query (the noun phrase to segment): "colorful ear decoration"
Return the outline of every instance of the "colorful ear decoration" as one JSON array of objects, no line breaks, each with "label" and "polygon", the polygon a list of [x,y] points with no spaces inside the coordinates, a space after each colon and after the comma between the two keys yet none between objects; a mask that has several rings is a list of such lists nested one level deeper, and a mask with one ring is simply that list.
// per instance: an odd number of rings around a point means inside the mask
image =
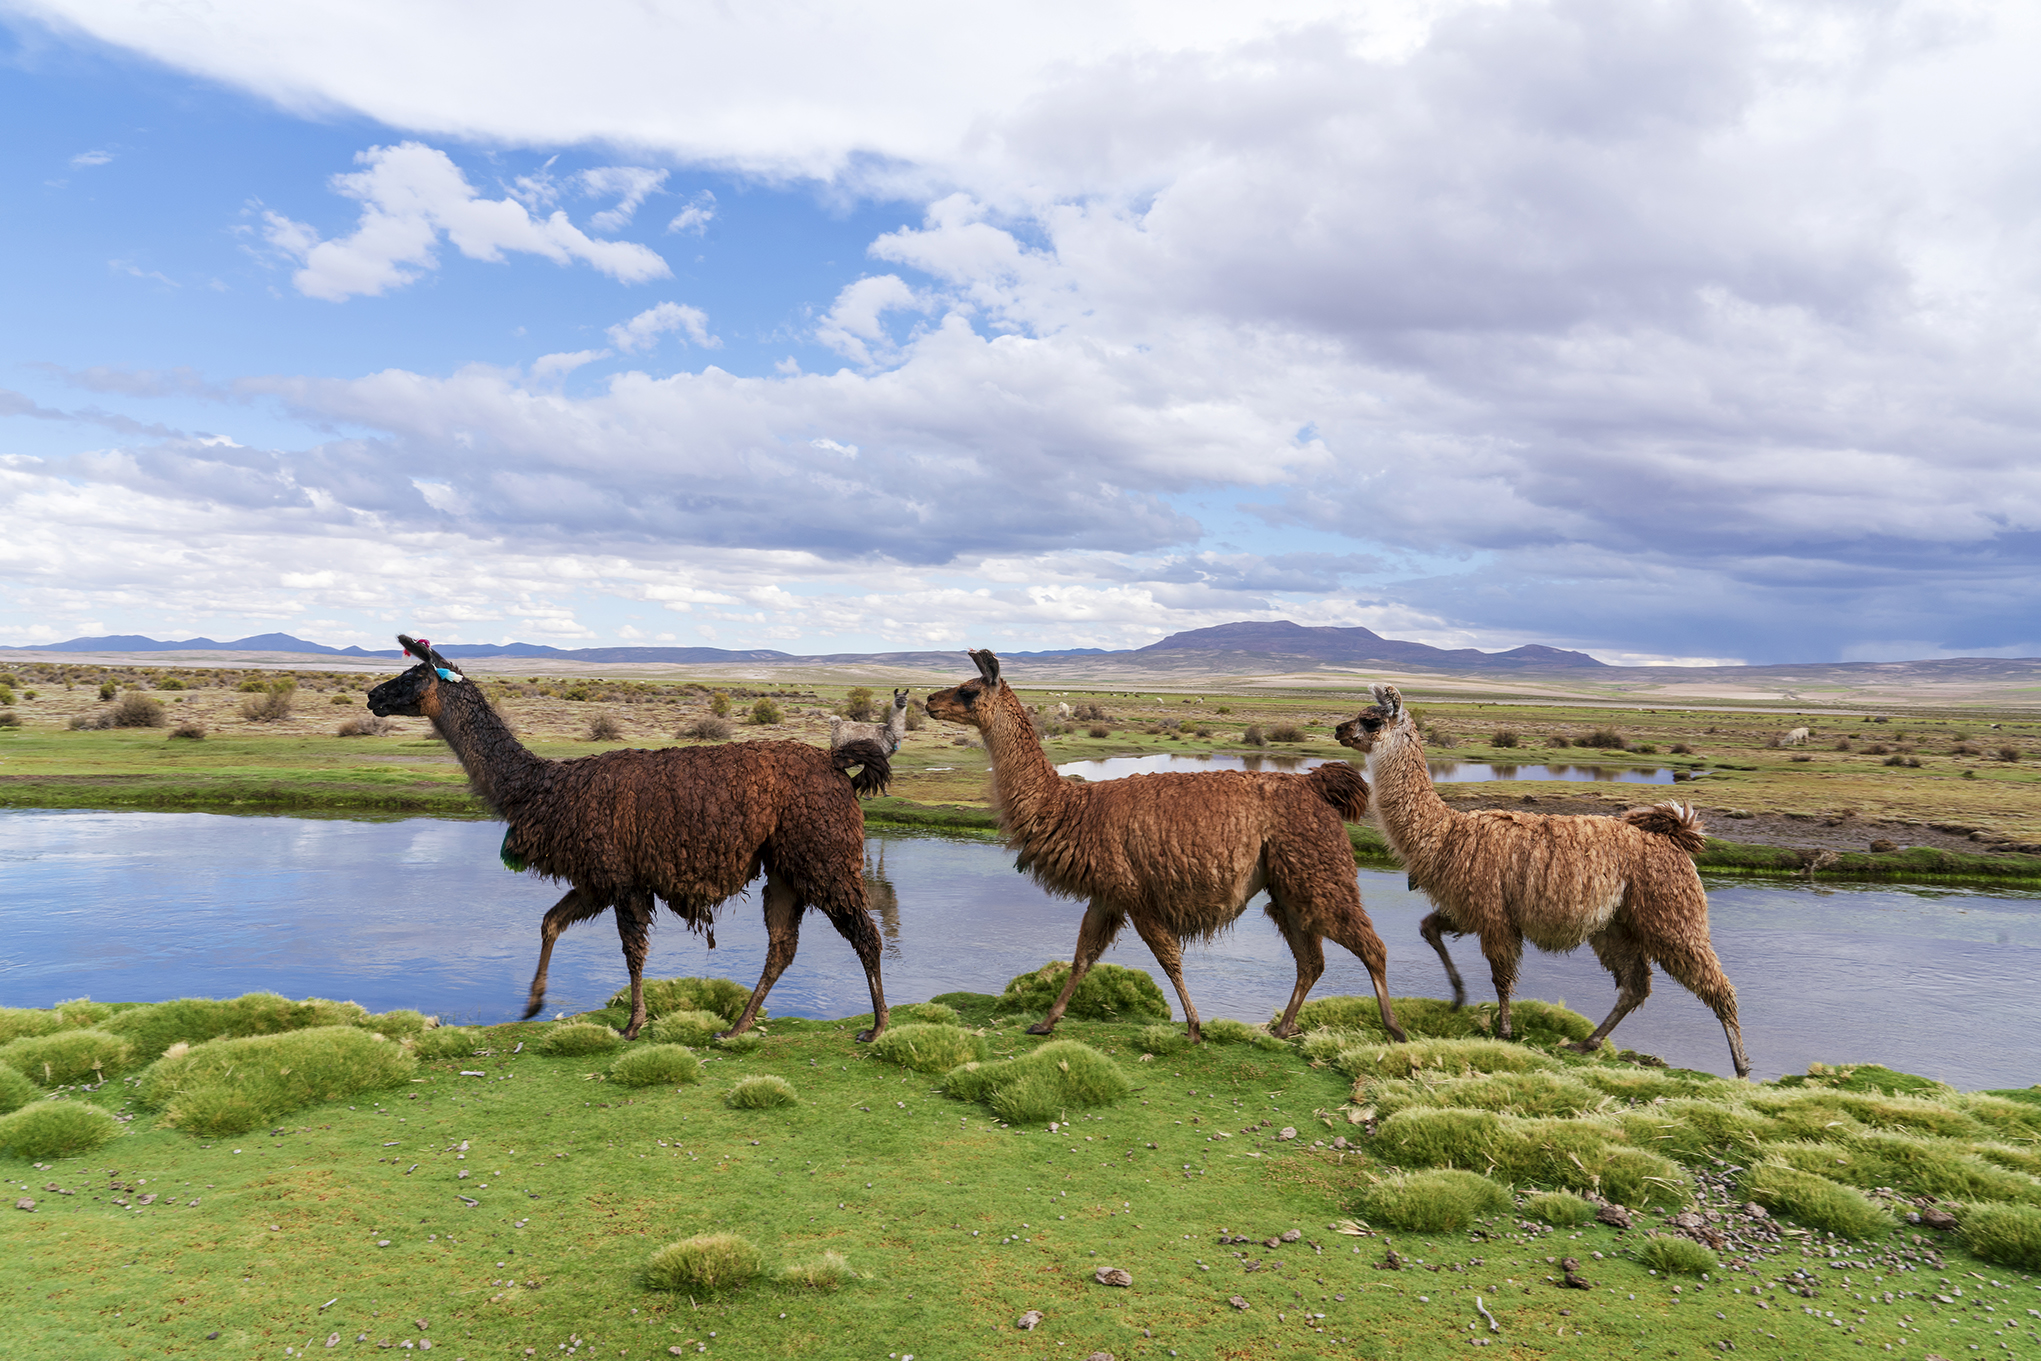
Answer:
[{"label": "colorful ear decoration", "polygon": [[444,664],[444,660],[433,652],[429,640],[423,638],[413,639],[400,634],[397,639],[404,650],[432,667],[441,680],[456,683],[464,681],[465,677],[457,671],[450,669]]}]

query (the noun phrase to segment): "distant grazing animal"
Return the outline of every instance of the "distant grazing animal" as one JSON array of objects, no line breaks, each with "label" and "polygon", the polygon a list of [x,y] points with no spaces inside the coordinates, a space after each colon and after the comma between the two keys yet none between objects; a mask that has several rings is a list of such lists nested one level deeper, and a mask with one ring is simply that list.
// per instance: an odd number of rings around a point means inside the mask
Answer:
[{"label": "distant grazing animal", "polygon": [[881,941],[867,911],[863,870],[863,816],[855,795],[883,790],[891,774],[886,753],[875,742],[855,741],[832,753],[791,740],[652,750],[623,749],[566,761],[542,759],[521,745],[476,686],[424,641],[399,634],[399,642],[420,664],[373,689],[366,698],[372,714],[425,716],[454,751],[480,797],[509,824],[501,851],[506,864],[573,885],[543,919],[541,952],[525,1015],[535,1015],[543,1004],[550,953],[563,928],[613,909],[630,975],[631,1016],[624,1036],[634,1038],[646,1020],[642,981],[655,896],[714,945],[714,916],[720,904],[764,872],[764,914],[769,938],[763,973],[731,1035],[751,1027],[770,989],[795,955],[802,916],[808,906],[819,908],[857,952],[867,977],[875,1024],[857,1038],[868,1041],[883,1032],[889,1019],[880,979]]},{"label": "distant grazing animal", "polygon": [[1267,914],[1283,933],[1297,963],[1294,992],[1272,1033],[1292,1035],[1298,1008],[1324,970],[1323,939],[1330,937],[1357,955],[1370,973],[1384,1027],[1398,1042],[1407,1038],[1393,1017],[1386,981],[1386,950],[1361,904],[1350,842],[1341,819],[1358,820],[1367,810],[1368,786],[1351,764],[1332,762],[1304,775],[1236,771],[1149,774],[1095,783],[1064,780],[1044,756],[1028,710],[999,677],[999,659],[990,651],[971,651],[980,677],[927,698],[931,716],[978,728],[992,761],[1002,832],[1018,854],[1016,864],[1053,893],[1088,899],[1069,980],[1033,1034],[1048,1034],[1061,1019],[1077,986],[1129,919],[1154,954],[1183,1004],[1190,1039],[1201,1040],[1199,1016],[1182,979],[1181,939],[1208,939],[1234,922],[1257,893],[1268,890]]},{"label": "distant grazing animal", "polygon": [[906,734],[906,717],[910,691],[896,689],[893,693],[893,705],[884,724],[858,722],[836,717],[830,718],[830,746],[833,751],[859,739],[876,742],[889,757],[897,752]]},{"label": "distant grazing animal", "polygon": [[1618,983],[1616,1007],[1577,1051],[1594,1052],[1622,1018],[1649,996],[1653,960],[1713,1009],[1723,1025],[1738,1077],[1750,1072],[1737,1018],[1735,994],[1711,947],[1706,897],[1690,855],[1705,844],[1701,824],[1691,808],[1674,802],[1630,810],[1619,817],[1541,815],[1501,809],[1465,813],[1450,809],[1434,790],[1417,728],[1394,686],[1374,685],[1375,704],[1336,729],[1337,741],[1367,755],[1375,808],[1392,848],[1436,908],[1419,927],[1441,959],[1454,989],[1454,1006],[1464,1005],[1466,991],[1441,935],[1478,935],[1499,997],[1498,1032],[1511,1036],[1510,1001],[1525,939],[1546,951],[1565,952],[1587,942]]},{"label": "distant grazing animal", "polygon": [[1810,729],[1806,727],[1799,727],[1789,731],[1782,739],[1782,745],[1802,745],[1810,738]]}]

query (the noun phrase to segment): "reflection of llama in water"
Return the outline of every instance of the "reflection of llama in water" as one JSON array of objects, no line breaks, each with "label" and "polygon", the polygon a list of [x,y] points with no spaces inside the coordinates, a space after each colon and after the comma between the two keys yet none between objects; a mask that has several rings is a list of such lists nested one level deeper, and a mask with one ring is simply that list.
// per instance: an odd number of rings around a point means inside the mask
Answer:
[{"label": "reflection of llama in water", "polygon": [[899,945],[900,929],[899,900],[896,888],[886,873],[884,844],[880,844],[875,861],[870,845],[866,848],[863,874],[868,906],[878,919],[884,943],[883,952],[896,959],[902,957]]}]

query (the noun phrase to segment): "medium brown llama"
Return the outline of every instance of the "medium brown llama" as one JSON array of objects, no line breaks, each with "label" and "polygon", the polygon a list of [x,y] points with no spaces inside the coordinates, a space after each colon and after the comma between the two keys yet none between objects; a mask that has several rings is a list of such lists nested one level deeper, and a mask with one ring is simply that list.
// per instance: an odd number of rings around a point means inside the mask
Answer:
[{"label": "medium brown llama", "polygon": [[1433,787],[1417,727],[1393,685],[1372,686],[1376,703],[1335,730],[1340,743],[1366,754],[1377,816],[1413,887],[1423,890],[1436,908],[1419,928],[1445,965],[1457,1007],[1465,1003],[1465,988],[1442,936],[1478,935],[1499,997],[1498,1032],[1511,1036],[1510,1002],[1525,939],[1546,951],[1566,952],[1588,942],[1618,985],[1617,1005],[1588,1039],[1570,1047],[1592,1053],[1620,1021],[1650,994],[1652,960],[1714,1010],[1724,1029],[1738,1077],[1750,1072],[1737,1018],[1735,990],[1719,965],[1709,937],[1706,896],[1690,855],[1704,845],[1702,826],[1691,808],[1674,802],[1630,810],[1619,817],[1542,815],[1497,809],[1465,813],[1448,808]]},{"label": "medium brown llama", "polygon": [[[631,1015],[624,1037],[634,1038],[646,1020],[642,981],[655,897],[711,942],[717,908],[763,872],[768,946],[762,976],[728,1035],[751,1027],[771,987],[795,956],[803,913],[809,905],[821,910],[857,953],[867,976],[875,1021],[858,1039],[875,1039],[889,1022],[880,979],[880,940],[867,911],[863,877],[863,817],[856,795],[883,791],[891,770],[878,745],[860,741],[833,753],[794,741],[747,742],[707,747],[612,751],[564,762],[540,758],[521,745],[480,691],[426,642],[399,635],[400,644],[421,663],[369,692],[368,707],[376,715],[426,716],[454,751],[480,797],[509,823],[502,850],[505,865],[569,882],[572,888],[543,918],[541,951],[525,1016],[543,1005],[550,954],[562,929],[613,909],[631,982]],[[843,772],[862,765],[854,780]]]},{"label": "medium brown llama", "polygon": [[1182,939],[1208,939],[1237,920],[1255,894],[1267,889],[1267,914],[1282,931],[1296,961],[1296,985],[1273,1034],[1294,1034],[1296,1012],[1324,969],[1323,939],[1331,938],[1358,956],[1370,973],[1385,1028],[1398,1042],[1407,1038],[1393,1017],[1386,981],[1386,950],[1360,902],[1351,845],[1341,818],[1357,820],[1367,811],[1368,787],[1352,766],[1340,761],[1304,775],[1239,772],[1145,774],[1094,784],[1062,779],[1044,756],[1028,710],[999,677],[999,661],[990,651],[971,651],[981,677],[927,698],[931,716],[978,728],[991,758],[1002,829],[1022,868],[1052,893],[1088,899],[1069,980],[1047,1014],[1029,1032],[1050,1034],[1082,979],[1129,919],[1168,977],[1183,1005],[1190,1039],[1201,1040],[1200,1021],[1182,976]]}]

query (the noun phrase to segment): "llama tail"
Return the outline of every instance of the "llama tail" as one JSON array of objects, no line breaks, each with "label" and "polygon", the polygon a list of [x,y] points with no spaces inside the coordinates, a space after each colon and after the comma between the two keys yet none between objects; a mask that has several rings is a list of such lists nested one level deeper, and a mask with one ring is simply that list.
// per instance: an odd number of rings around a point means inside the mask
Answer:
[{"label": "llama tail", "polygon": [[1314,768],[1307,777],[1316,793],[1338,812],[1344,822],[1359,822],[1365,817],[1369,804],[1370,790],[1365,778],[1356,767],[1345,761],[1332,761]]},{"label": "llama tail", "polygon": [[858,737],[831,751],[831,760],[835,769],[846,772],[850,766],[861,766],[859,773],[850,779],[856,794],[863,797],[884,793],[891,779],[890,761],[885,749],[877,741]]},{"label": "llama tail", "polygon": [[1647,832],[1667,837],[1682,851],[1693,854],[1705,848],[1706,839],[1703,824],[1693,805],[1670,801],[1650,806],[1630,809],[1620,815],[1623,820]]}]

